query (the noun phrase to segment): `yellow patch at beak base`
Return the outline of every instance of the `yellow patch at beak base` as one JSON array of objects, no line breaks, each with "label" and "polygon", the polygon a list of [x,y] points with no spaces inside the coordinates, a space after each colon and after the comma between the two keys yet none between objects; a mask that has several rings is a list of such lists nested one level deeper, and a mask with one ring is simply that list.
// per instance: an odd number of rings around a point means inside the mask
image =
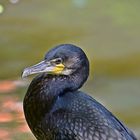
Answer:
[{"label": "yellow patch at beak base", "polygon": [[57,65],[56,65],[52,71],[52,73],[57,74],[61,74],[65,67],[62,63]]}]

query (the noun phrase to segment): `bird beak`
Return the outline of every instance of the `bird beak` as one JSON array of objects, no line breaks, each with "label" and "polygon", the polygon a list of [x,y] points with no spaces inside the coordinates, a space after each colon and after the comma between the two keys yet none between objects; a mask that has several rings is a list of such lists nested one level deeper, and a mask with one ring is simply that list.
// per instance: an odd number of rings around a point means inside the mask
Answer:
[{"label": "bird beak", "polygon": [[56,74],[61,74],[64,69],[64,65],[62,63],[57,65],[55,65],[52,63],[50,62],[52,61],[45,62],[47,61],[41,61],[41,62],[37,64],[27,68],[25,68],[22,74],[22,78],[24,78],[30,75],[35,74],[41,73]]}]

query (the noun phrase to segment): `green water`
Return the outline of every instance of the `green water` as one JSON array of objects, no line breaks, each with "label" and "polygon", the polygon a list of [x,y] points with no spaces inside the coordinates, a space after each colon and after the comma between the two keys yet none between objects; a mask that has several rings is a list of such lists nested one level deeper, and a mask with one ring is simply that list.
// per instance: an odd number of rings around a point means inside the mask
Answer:
[{"label": "green water", "polygon": [[[140,91],[139,93],[140,78],[140,19],[139,15],[140,11],[139,7],[140,1],[138,0],[133,1],[119,0],[118,1],[110,0],[105,1],[91,0],[60,0],[59,2],[52,0],[43,1],[33,0],[35,1],[21,0],[15,4],[10,3],[9,1],[1,0],[0,3],[4,8],[3,12],[0,16],[0,62],[1,66],[0,71],[0,80],[20,80],[23,82],[20,76],[23,69],[28,66],[40,61],[48,50],[54,46],[63,43],[70,43],[78,45],[85,51],[89,58],[91,66],[91,73],[88,81],[82,89],[90,94],[102,103],[129,127],[140,137]],[[16,111],[6,110],[3,108],[2,112],[8,112],[13,115],[15,119],[5,122],[0,123],[0,131],[3,130],[8,132],[7,137],[11,140],[32,140],[34,139],[30,132],[26,132],[20,131],[19,127],[23,124],[24,119],[18,119]],[[0,97],[1,105],[9,99],[16,100],[15,102],[21,104],[29,82],[25,85],[17,87],[14,91],[10,91],[7,93],[0,93]]]}]

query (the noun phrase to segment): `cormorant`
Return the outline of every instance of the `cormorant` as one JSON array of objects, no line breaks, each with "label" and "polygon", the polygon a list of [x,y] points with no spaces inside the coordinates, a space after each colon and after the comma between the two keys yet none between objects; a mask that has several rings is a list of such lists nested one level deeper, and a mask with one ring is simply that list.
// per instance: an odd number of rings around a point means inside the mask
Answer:
[{"label": "cormorant", "polygon": [[40,74],[34,78],[29,87],[24,100],[24,111],[26,120],[31,130],[35,136],[37,140],[136,140],[136,136],[109,111],[102,105],[90,96],[83,92],[79,91],[79,88],[84,84],[88,77],[89,73],[89,62],[86,55],[81,48],[78,47],[71,44],[64,44],[57,46],[48,52],[45,56],[44,60],[37,64],[33,66],[26,68],[23,72],[22,78],[32,74]]}]

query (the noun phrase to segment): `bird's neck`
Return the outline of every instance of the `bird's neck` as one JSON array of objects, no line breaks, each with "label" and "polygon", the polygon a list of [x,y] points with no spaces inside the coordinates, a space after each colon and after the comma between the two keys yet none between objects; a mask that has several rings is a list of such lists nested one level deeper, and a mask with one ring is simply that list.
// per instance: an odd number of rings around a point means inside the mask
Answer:
[{"label": "bird's neck", "polygon": [[46,114],[49,113],[53,106],[58,96],[63,96],[63,94],[65,94],[69,91],[74,91],[79,89],[87,79],[87,75],[81,75],[81,72],[83,71],[79,71],[79,73],[74,74],[70,76],[59,75],[55,76],[43,74],[44,75],[39,76],[32,81],[31,85],[30,85],[24,100],[24,109],[26,120],[28,119],[26,118],[31,118],[28,120],[32,120],[32,122],[28,122],[29,126],[36,126],[39,121],[40,123],[40,119],[41,121],[43,116],[44,118]]},{"label": "bird's neck", "polygon": [[51,101],[57,98],[57,97],[62,95],[68,92],[69,91],[75,91],[79,89],[84,83],[86,81],[87,77],[86,75],[81,75],[81,72],[77,73],[73,73],[73,74],[69,76],[61,75],[52,75],[54,76],[50,75],[44,76],[44,79],[42,83],[43,83],[42,86],[44,89],[44,94],[47,98],[48,96],[48,101]]}]

